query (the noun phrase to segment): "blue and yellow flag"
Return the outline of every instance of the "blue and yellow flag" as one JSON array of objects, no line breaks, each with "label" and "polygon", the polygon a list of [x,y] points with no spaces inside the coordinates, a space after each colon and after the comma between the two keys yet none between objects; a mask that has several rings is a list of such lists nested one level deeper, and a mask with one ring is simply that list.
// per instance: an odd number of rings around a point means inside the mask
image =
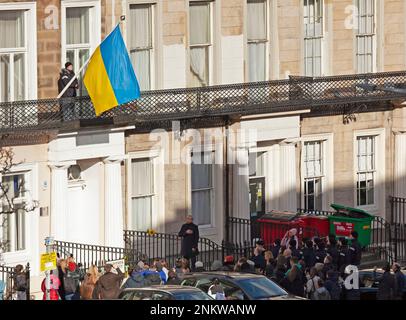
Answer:
[{"label": "blue and yellow flag", "polygon": [[95,112],[97,116],[106,111],[114,107],[136,99],[140,97],[140,91],[138,82],[135,74],[125,45],[121,33],[119,25],[117,25],[113,31],[106,37],[92,55],[84,77],[84,83],[94,106]]}]

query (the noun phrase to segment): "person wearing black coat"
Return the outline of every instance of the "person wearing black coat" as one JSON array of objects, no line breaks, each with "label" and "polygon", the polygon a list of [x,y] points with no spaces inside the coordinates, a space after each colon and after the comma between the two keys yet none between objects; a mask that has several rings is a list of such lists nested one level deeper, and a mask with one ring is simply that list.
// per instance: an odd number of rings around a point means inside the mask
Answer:
[{"label": "person wearing black coat", "polygon": [[297,245],[296,240],[292,239],[289,243],[289,248],[291,251],[291,256],[297,257],[299,261],[301,258],[302,260],[302,253],[297,247]]},{"label": "person wearing black coat", "polygon": [[393,300],[396,289],[396,283],[395,276],[391,274],[391,269],[389,264],[387,264],[384,268],[384,272],[382,276],[383,277],[378,278],[377,275],[376,270],[377,268],[375,267],[373,272],[374,276],[374,281],[378,281],[379,282],[377,294],[377,300]]},{"label": "person wearing black coat", "polygon": [[350,249],[349,247],[351,254],[351,264],[354,265],[359,266],[361,262],[361,258],[362,248],[359,242],[358,241],[358,232],[354,231],[352,231],[351,234],[351,240],[352,238]]},{"label": "person wearing black coat", "polygon": [[340,244],[341,243],[339,251],[338,268],[338,269],[342,275],[343,274],[345,269],[351,262],[351,254],[349,249],[347,239],[343,238],[341,239],[340,240]]},{"label": "person wearing black coat", "polygon": [[185,258],[191,261],[191,269],[193,272],[195,268],[196,258],[198,252],[199,230],[197,225],[193,223],[193,217],[189,214],[186,218],[186,223],[182,225],[181,229],[178,234],[182,238],[181,247],[181,255]]},{"label": "person wearing black coat", "polygon": [[394,299],[397,300],[402,300],[403,297],[406,284],[406,276],[402,273],[400,265],[398,263],[394,263],[393,267],[394,275],[395,279],[396,289],[394,293]]},{"label": "person wearing black coat", "polygon": [[331,298],[331,300],[339,300],[341,299],[341,295],[342,289],[340,284],[339,283],[339,274],[338,272],[333,270],[329,270],[327,273],[326,277],[327,279],[325,283],[325,288],[329,291]]},{"label": "person wearing black coat", "polygon": [[311,240],[307,240],[306,242],[306,246],[303,250],[303,258],[305,262],[306,269],[309,269],[315,265],[316,261],[316,257],[313,245],[313,243]]},{"label": "person wearing black coat", "polygon": [[337,246],[337,242],[335,238],[335,236],[329,236],[329,243],[327,247],[327,252],[332,258],[332,264],[338,267],[339,253]]},{"label": "person wearing black coat", "polygon": [[[73,120],[75,115],[75,103],[69,98],[73,98],[77,96],[76,90],[78,89],[78,82],[76,78],[63,94],[61,98],[61,107],[63,115],[63,121]],[[62,69],[60,73],[60,77],[58,81],[58,93],[61,93],[62,91],[75,76],[72,63],[67,62],[64,69]]]},{"label": "person wearing black coat", "polygon": [[278,257],[278,256],[280,252],[281,244],[281,240],[279,239],[275,239],[274,243],[271,249],[271,251],[273,255],[274,258]]},{"label": "person wearing black coat", "polygon": [[324,260],[327,255],[327,252],[325,247],[325,243],[321,241],[317,244],[317,248],[315,252],[316,259],[316,263],[324,263]]}]

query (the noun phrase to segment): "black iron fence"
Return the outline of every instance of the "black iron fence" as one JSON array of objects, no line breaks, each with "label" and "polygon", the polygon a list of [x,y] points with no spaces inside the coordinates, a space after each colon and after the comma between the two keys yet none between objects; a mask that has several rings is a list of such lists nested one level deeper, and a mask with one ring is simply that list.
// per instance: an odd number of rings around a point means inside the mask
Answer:
[{"label": "black iron fence", "polygon": [[391,209],[391,223],[400,224],[406,224],[406,198],[396,197],[390,197]]},{"label": "black iron fence", "polygon": [[[0,300],[16,300],[17,298],[16,277],[17,275],[15,271],[15,267],[0,266]],[[25,286],[26,300],[30,300],[30,266],[28,262],[25,268],[24,273],[26,285]]]},{"label": "black iron fence", "polygon": [[374,102],[406,97],[406,71],[349,75],[313,78],[309,77],[291,77],[285,80],[258,82],[190,88],[148,91],[142,93],[141,98],[104,113],[100,117],[96,117],[90,99],[85,97],[6,102],[0,103],[0,132],[14,132],[18,130],[55,129],[72,126],[71,120],[96,120],[105,123],[105,119],[110,119],[111,123],[124,124],[131,122],[181,119],[220,116],[234,114],[242,115],[286,111],[291,111],[311,108],[311,112],[332,114],[341,113],[343,105]]},{"label": "black iron fence", "polygon": [[390,197],[391,209],[391,227],[392,241],[396,244],[393,246],[394,256],[396,261],[406,261],[406,198],[396,197]]}]

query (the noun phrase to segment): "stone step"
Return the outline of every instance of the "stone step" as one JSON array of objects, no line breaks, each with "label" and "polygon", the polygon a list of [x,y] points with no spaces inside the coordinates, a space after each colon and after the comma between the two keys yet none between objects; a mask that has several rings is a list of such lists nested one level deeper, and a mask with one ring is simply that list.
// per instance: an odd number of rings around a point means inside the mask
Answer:
[{"label": "stone step", "polygon": [[375,267],[376,266],[379,268],[383,268],[386,264],[387,263],[386,261],[381,259],[379,259],[375,260],[361,261],[361,263],[359,267],[360,271],[362,269],[371,269]]}]

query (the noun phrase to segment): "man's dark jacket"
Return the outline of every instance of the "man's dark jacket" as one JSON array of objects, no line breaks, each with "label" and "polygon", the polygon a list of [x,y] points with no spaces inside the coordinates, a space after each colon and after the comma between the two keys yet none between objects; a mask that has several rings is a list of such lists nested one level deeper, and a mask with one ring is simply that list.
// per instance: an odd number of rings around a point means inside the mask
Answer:
[{"label": "man's dark jacket", "polygon": [[[66,69],[62,69],[60,73],[60,77],[58,81],[58,92],[60,93],[71,80],[75,75],[75,73]],[[69,87],[62,96],[63,97],[76,97],[77,93],[76,92],[77,86],[78,88],[78,82],[76,78],[71,84]]]},{"label": "man's dark jacket", "polygon": [[[191,224],[183,224],[178,234],[182,238],[181,249],[181,255],[185,257],[191,259],[197,252],[198,251],[193,252],[192,250],[194,247],[197,251],[199,236],[199,233],[198,226],[193,223],[189,223]],[[185,232],[189,229],[193,231],[192,235]]]},{"label": "man's dark jacket", "polygon": [[117,299],[120,293],[120,286],[123,279],[124,275],[119,268],[116,268],[118,274],[108,272],[101,276],[97,282],[95,290],[100,295],[100,299]]}]

